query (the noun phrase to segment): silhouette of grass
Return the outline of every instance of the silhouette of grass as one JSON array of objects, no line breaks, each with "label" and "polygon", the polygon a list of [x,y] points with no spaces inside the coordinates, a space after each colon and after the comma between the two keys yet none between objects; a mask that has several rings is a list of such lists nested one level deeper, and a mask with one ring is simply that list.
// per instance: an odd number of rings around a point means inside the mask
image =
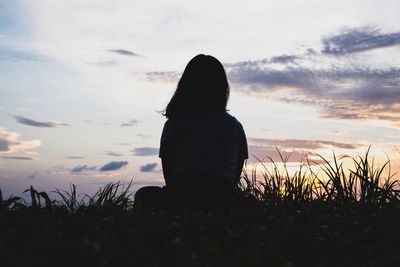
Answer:
[{"label": "silhouette of grass", "polygon": [[[0,191],[0,258],[4,266],[74,266],[78,265],[93,266],[397,266],[400,259],[399,248],[400,234],[397,230],[400,219],[400,207],[399,182],[390,171],[390,160],[379,166],[370,155],[368,149],[364,156],[348,157],[337,157],[334,153],[332,161],[318,155],[322,163],[318,164],[307,159],[294,172],[290,172],[287,165],[288,159],[281,154],[282,168],[270,158],[268,163],[261,162],[248,173],[244,170],[240,185],[234,195],[228,200],[205,209],[194,206],[185,206],[180,211],[156,210],[147,210],[135,204],[132,199],[132,181],[126,185],[120,182],[107,184],[92,196],[78,193],[75,185],[71,185],[69,190],[54,190],[60,200],[51,200],[47,193],[38,191],[32,187],[26,190],[30,197],[30,202],[14,196],[4,199]],[[352,162],[350,169],[345,168],[344,160]]]},{"label": "silhouette of grass", "polygon": [[[367,203],[383,205],[396,202],[400,200],[399,183],[391,172],[390,160],[386,161],[382,166],[377,166],[373,158],[369,157],[370,147],[368,149],[363,157],[359,156],[353,157],[346,156],[339,158],[334,153],[332,162],[322,156],[317,154],[323,163],[312,162],[306,158],[304,163],[300,163],[298,170],[290,175],[287,167],[288,157],[284,158],[278,149],[278,153],[283,164],[283,168],[279,168],[276,162],[272,158],[267,157],[272,165],[272,167],[266,166],[268,164],[258,159],[261,169],[261,180],[257,172],[257,167],[253,168],[250,176],[245,170],[240,188],[244,191],[256,197],[258,201],[266,205],[288,204],[293,205],[308,202],[323,202],[336,205],[340,205],[357,202],[358,204]],[[345,171],[343,159],[350,159],[354,167]],[[319,165],[320,172],[315,172],[312,167],[315,164]],[[386,178],[382,176],[385,170],[389,173]]]}]

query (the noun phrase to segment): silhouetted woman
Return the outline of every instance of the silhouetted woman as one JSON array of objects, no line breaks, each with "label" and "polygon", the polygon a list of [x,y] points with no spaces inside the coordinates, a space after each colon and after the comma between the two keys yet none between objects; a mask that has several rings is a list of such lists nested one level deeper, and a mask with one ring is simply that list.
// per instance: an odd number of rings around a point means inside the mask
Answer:
[{"label": "silhouetted woman", "polygon": [[226,107],[229,97],[229,86],[224,68],[220,62],[212,56],[200,54],[191,59],[184,71],[175,92],[163,113],[167,118],[161,137],[159,156],[162,161],[163,172],[166,184],[165,190],[168,197],[182,202],[194,199],[201,201],[206,201],[217,196],[229,194],[239,182],[240,177],[244,162],[248,155],[246,137],[242,126],[239,121],[227,113]]}]

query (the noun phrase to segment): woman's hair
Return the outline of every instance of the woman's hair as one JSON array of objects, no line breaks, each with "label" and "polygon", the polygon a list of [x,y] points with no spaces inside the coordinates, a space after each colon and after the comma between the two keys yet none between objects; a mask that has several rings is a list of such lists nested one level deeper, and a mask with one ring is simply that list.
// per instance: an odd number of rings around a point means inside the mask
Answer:
[{"label": "woman's hair", "polygon": [[229,95],[229,86],[223,65],[213,56],[200,54],[190,60],[185,69],[179,81],[175,92],[162,114],[169,118],[175,115],[190,112],[200,112],[210,110],[218,110],[225,111]]}]

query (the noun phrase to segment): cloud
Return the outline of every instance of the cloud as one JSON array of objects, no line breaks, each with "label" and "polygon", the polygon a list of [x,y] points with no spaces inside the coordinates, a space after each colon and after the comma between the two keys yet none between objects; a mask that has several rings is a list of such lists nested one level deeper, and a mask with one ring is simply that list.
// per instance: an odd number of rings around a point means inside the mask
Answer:
[{"label": "cloud", "polygon": [[112,161],[102,166],[99,170],[100,171],[111,171],[120,169],[128,164],[128,162],[126,161]]},{"label": "cloud", "polygon": [[5,131],[0,130],[0,153],[11,153],[19,151],[26,151],[32,149],[41,145],[41,141],[34,139],[36,140],[24,141],[18,139],[22,135],[20,134],[15,132],[11,132]]},{"label": "cloud", "polygon": [[1,156],[0,158],[4,159],[17,160],[35,160],[35,159],[31,157],[21,156]]},{"label": "cloud", "polygon": [[[332,39],[322,39],[326,46],[321,54],[309,49],[305,53],[294,56],[295,60],[277,60],[282,63],[276,66],[276,57],[251,61],[246,61],[227,64],[227,73],[230,80],[238,90],[246,94],[266,97],[279,101],[290,103],[298,103],[315,106],[321,109],[321,118],[340,119],[355,119],[359,120],[374,119],[391,121],[400,126],[400,66],[394,59],[383,60],[384,56],[379,56],[383,64],[366,63],[358,57],[334,58],[326,54],[333,53],[332,45],[328,53],[327,43],[334,42],[337,46],[336,50],[344,56],[351,52],[371,50],[378,47],[378,40],[374,44],[372,40],[391,39],[385,43],[381,41],[380,45],[387,44],[395,44],[394,40],[400,33],[393,33],[384,38],[375,31],[374,35],[370,33],[369,38],[351,41],[346,34],[343,40],[338,36]],[[361,36],[360,30],[353,30],[354,36]],[[353,43],[362,45],[362,49],[354,47]],[[342,40],[340,46],[338,40]]]},{"label": "cloud", "polygon": [[400,122],[400,68],[392,67],[384,69],[360,68],[346,68],[340,69],[336,68],[315,70],[302,67],[289,67],[279,70],[255,62],[252,66],[241,67],[233,67],[229,73],[231,80],[243,86],[242,92],[250,94],[260,94],[283,102],[296,102],[308,105],[314,105],[322,108],[321,117],[340,119],[379,119]]},{"label": "cloud", "polygon": [[135,135],[143,138],[149,138],[153,136],[145,134],[144,134],[138,133]]},{"label": "cloud", "polygon": [[275,139],[253,138],[249,137],[247,140],[249,144],[248,148],[250,156],[248,161],[255,163],[259,160],[263,161],[267,160],[268,161],[272,159],[275,162],[283,162],[282,158],[287,160],[287,162],[305,162],[308,158],[312,164],[317,163],[324,163],[313,151],[319,149],[330,148],[334,147],[344,149],[354,149],[364,146],[361,144],[352,144],[339,142],[335,142],[323,140],[288,139]]},{"label": "cloud", "polygon": [[111,67],[116,65],[119,63],[115,60],[98,60],[100,61],[92,62],[88,62],[88,64],[93,65],[99,66],[102,67]]},{"label": "cloud", "polygon": [[264,90],[273,91],[278,89],[282,86],[300,88],[308,88],[314,85],[318,74],[315,71],[303,68],[297,68],[275,69],[269,66],[269,63],[266,63],[262,60],[252,62],[246,65],[240,63],[230,66],[228,74],[232,82],[240,84],[250,86],[252,90]]},{"label": "cloud", "polygon": [[26,178],[29,180],[34,179],[36,179],[36,175],[34,174],[30,175]]},{"label": "cloud", "polygon": [[326,106],[320,115],[322,118],[335,119],[360,120],[384,120],[392,122],[396,125],[400,127],[400,103],[388,104],[372,104],[366,105],[362,103],[358,103],[353,101],[338,101],[338,103],[332,103]]},{"label": "cloud", "polygon": [[268,162],[272,160],[277,163],[280,162],[294,163],[303,162],[307,162],[308,158],[311,164],[312,162],[317,163],[323,163],[323,161],[312,154],[312,152],[304,150],[288,150],[282,149],[276,150],[278,149],[268,146],[250,145],[248,146],[249,152],[249,157],[248,162],[253,163],[258,163],[259,161],[264,162]]},{"label": "cloud", "polygon": [[110,156],[114,156],[119,157],[124,155],[122,154],[111,151],[106,151],[106,155]]},{"label": "cloud", "polygon": [[300,57],[293,55],[282,55],[278,56],[275,56],[271,58],[270,62],[273,63],[278,63],[285,64],[295,62]]},{"label": "cloud", "polygon": [[[30,48],[21,46],[19,47],[13,47],[2,44],[0,44],[0,60],[3,61],[3,60],[8,61],[24,61],[41,62],[45,62],[48,58],[43,55],[38,53]],[[2,8],[0,5],[0,9]]]},{"label": "cloud", "polygon": [[153,72],[147,72],[146,75],[148,81],[153,82],[159,82],[166,83],[171,82],[175,83],[178,81],[182,74],[182,72],[172,71],[155,71]]},{"label": "cloud", "polygon": [[156,163],[150,163],[146,164],[140,167],[140,171],[143,172],[151,172],[155,171],[155,168],[159,165]]},{"label": "cloud", "polygon": [[159,151],[159,148],[153,147],[137,147],[130,151],[133,152],[133,155],[138,156],[151,156],[158,155]]},{"label": "cloud", "polygon": [[78,173],[88,170],[96,170],[96,166],[92,166],[90,167],[86,165],[79,165],[71,169],[71,173]]},{"label": "cloud", "polygon": [[400,45],[400,32],[388,33],[383,33],[378,29],[374,27],[368,26],[358,28],[352,28],[344,29],[338,34],[326,37],[322,39],[323,44],[323,48],[322,52],[327,54],[342,55],[370,50],[398,45]]},{"label": "cloud", "polygon": [[123,49],[111,49],[107,51],[111,52],[116,53],[120,55],[135,57],[138,57],[139,55],[129,50]]},{"label": "cloud", "polygon": [[116,143],[115,145],[125,146],[129,146],[132,144],[128,142],[123,142],[121,143]]},{"label": "cloud", "polygon": [[17,110],[21,112],[31,112],[34,111],[30,108],[22,107],[16,107],[16,111]]},{"label": "cloud", "polygon": [[315,140],[293,139],[275,139],[253,138],[250,137],[246,139],[250,144],[263,146],[267,145],[272,148],[275,147],[282,148],[305,149],[315,150],[316,149],[321,149],[329,147],[333,147],[347,149],[354,149],[364,146],[360,144],[353,144],[338,142],[329,141],[321,140]]},{"label": "cloud", "polygon": [[139,122],[138,120],[134,119],[130,120],[129,122],[123,123],[119,126],[121,127],[125,127],[134,126],[138,124]]},{"label": "cloud", "polygon": [[70,126],[70,125],[66,123],[52,122],[41,122],[30,119],[22,116],[14,115],[13,117],[15,118],[17,122],[21,124],[30,126],[34,127],[45,128],[54,128],[60,126]]},{"label": "cloud", "polygon": [[68,156],[64,158],[71,159],[85,159],[85,157],[79,156]]}]

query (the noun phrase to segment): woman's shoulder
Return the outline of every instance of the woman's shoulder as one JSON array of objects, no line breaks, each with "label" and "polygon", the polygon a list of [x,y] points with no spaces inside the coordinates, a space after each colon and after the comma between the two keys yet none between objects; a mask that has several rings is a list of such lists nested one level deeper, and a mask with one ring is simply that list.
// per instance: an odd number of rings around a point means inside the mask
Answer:
[{"label": "woman's shoulder", "polygon": [[232,124],[240,128],[244,128],[243,127],[239,120],[235,117],[227,112],[226,111],[224,115],[226,119],[226,120],[230,122]]},{"label": "woman's shoulder", "polygon": [[210,111],[206,112],[189,113],[173,116],[167,119],[164,127],[173,128],[178,127],[182,127],[196,125],[202,125],[202,123],[211,123],[209,122],[220,123],[225,125],[227,124],[233,127],[243,128],[242,125],[237,118],[225,111]]}]

